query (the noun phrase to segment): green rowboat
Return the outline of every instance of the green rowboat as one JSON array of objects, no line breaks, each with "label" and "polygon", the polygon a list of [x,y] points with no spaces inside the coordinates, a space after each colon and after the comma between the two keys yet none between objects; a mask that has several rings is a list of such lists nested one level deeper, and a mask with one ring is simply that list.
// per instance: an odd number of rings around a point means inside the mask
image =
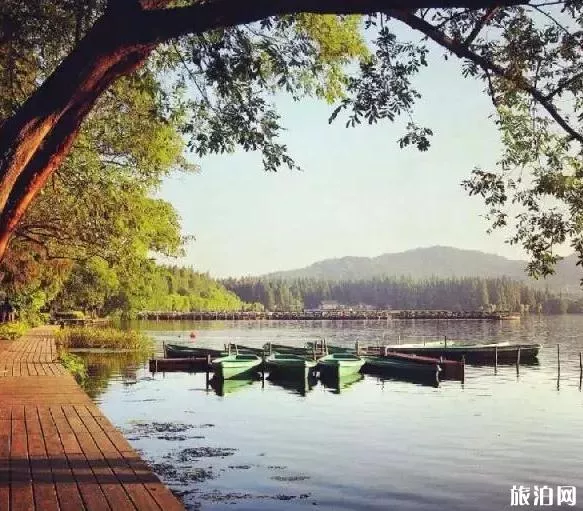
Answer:
[{"label": "green rowboat", "polygon": [[225,379],[247,376],[258,371],[261,364],[262,364],[262,360],[259,356],[252,354],[239,354],[237,355],[230,355],[217,358],[211,362],[217,377]]},{"label": "green rowboat", "polygon": [[334,353],[323,357],[318,360],[318,366],[321,372],[325,372],[329,374],[334,374],[340,377],[349,374],[358,373],[366,361],[358,356],[347,353]]}]

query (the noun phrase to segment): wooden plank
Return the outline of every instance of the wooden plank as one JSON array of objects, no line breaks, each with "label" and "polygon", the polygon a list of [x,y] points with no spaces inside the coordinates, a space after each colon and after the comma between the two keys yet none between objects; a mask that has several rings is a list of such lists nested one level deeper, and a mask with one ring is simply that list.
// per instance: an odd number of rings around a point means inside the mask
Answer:
[{"label": "wooden plank", "polygon": [[52,475],[55,485],[61,511],[74,511],[85,509],[82,498],[67,459],[56,428],[49,410],[46,406],[38,409],[38,413],[45,443],[46,450]]},{"label": "wooden plank", "polygon": [[[96,477],[88,462],[60,407],[51,407],[51,415],[61,438],[65,455],[69,465],[75,482],[76,482],[86,507],[90,511],[109,510],[111,509]],[[67,438],[67,443],[63,442],[63,438]]]},{"label": "wooden plank", "polygon": [[10,416],[7,418],[1,418],[0,421],[0,510],[4,510],[9,509],[10,501],[10,466],[9,462],[10,452],[11,423]]},{"label": "wooden plank", "polygon": [[25,416],[29,456],[32,478],[34,500],[36,508],[49,511],[59,511],[59,507],[56,490],[47,454],[42,430],[37,412],[36,406],[29,406],[25,408]]},{"label": "wooden plank", "polygon": [[[63,412],[80,445],[85,456],[111,507],[115,510],[131,510],[135,509],[131,500],[119,480],[111,469],[110,465],[117,462],[116,453],[111,451],[110,445],[102,445],[110,457],[107,460],[97,443],[91,434],[84,425],[80,418],[72,407],[68,406],[63,406]],[[98,441],[103,439],[98,437]]]},{"label": "wooden plank", "polygon": [[[137,509],[142,510],[160,511],[160,508],[148,490],[140,481],[127,461],[123,456],[114,446],[110,441],[106,433],[92,415],[88,411],[82,407],[75,407],[78,414],[87,429],[95,439],[105,437],[110,446],[114,448],[112,455],[106,457],[109,465],[115,475],[122,484]],[[78,408],[81,408],[81,414],[79,414]]]},{"label": "wooden plank", "polygon": [[32,485],[32,479],[28,454],[28,448],[25,421],[19,418],[14,418],[14,414],[15,410],[13,408],[13,417],[11,422],[10,463],[10,491],[11,499],[10,504],[10,509],[14,511],[34,511],[34,503]]}]

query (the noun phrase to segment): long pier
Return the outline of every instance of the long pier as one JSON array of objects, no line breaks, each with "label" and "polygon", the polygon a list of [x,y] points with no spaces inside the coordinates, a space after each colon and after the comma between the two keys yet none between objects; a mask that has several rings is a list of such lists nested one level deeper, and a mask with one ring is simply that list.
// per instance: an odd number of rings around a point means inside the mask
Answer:
[{"label": "long pier", "polygon": [[426,310],[364,310],[360,311],[340,310],[332,311],[268,311],[264,312],[244,311],[198,311],[186,312],[152,311],[142,311],[137,314],[138,319],[162,321],[184,320],[199,321],[197,320],[212,321],[218,320],[225,321],[263,320],[270,321],[286,321],[295,320],[302,321],[333,320],[338,321],[349,320],[384,320],[417,319],[468,320],[515,320],[520,319],[520,315],[503,312]]},{"label": "long pier", "polygon": [[40,327],[14,342],[0,341],[0,510],[55,511],[142,511],[174,511],[185,510],[183,506],[159,480],[119,431],[115,428],[57,360],[57,354],[51,328]]}]

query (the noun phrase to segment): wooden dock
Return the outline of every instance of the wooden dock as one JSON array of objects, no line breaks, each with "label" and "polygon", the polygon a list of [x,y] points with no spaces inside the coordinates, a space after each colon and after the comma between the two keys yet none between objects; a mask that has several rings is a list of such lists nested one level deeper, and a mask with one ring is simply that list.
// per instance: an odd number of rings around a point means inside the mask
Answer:
[{"label": "wooden dock", "polygon": [[0,341],[0,511],[67,511],[184,510],[183,506],[160,481],[123,436],[109,421],[56,359],[57,355],[51,327],[40,327],[14,342]]}]

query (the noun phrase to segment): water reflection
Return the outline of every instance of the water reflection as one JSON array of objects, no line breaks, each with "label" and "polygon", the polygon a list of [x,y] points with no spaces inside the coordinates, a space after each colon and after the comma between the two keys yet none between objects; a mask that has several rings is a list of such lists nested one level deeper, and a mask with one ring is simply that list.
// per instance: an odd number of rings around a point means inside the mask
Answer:
[{"label": "water reflection", "polygon": [[295,378],[287,378],[283,376],[279,377],[271,374],[268,379],[271,385],[282,388],[292,394],[296,394],[302,396],[306,396],[308,392],[312,390],[317,384],[317,379],[314,373],[310,372],[303,377]]},{"label": "water reflection", "polygon": [[360,373],[353,373],[339,376],[333,373],[325,372],[320,373],[320,380],[325,388],[329,389],[335,394],[340,394],[359,381],[363,380],[363,375]]},{"label": "water reflection", "polygon": [[88,377],[80,384],[92,399],[95,399],[106,391],[111,380],[115,379],[120,380],[125,384],[131,384],[137,382],[137,373],[146,363],[150,355],[146,353],[125,352],[123,353],[103,353],[76,351],[75,354],[81,357],[86,362]]},{"label": "water reflection", "polygon": [[[519,379],[514,366],[467,366],[465,383],[442,381],[439,387],[381,375],[354,375],[354,381],[278,380],[254,380],[216,382],[207,390],[205,374],[168,373],[152,380],[141,363],[117,361],[107,374],[120,374],[94,391],[105,414],[118,426],[129,432],[131,441],[166,482],[179,492],[187,509],[296,511],[315,508],[321,511],[356,510],[441,511],[446,508],[479,511],[508,508],[512,484],[583,485],[583,438],[576,427],[583,419],[581,406],[579,352],[583,350],[583,317],[569,316],[558,318],[527,318],[518,323],[412,321],[390,322],[238,323],[226,322],[158,324],[149,329],[159,342],[188,338],[189,331],[197,330],[196,346],[219,347],[228,342],[260,347],[267,341],[298,346],[320,334],[332,344],[352,347],[357,337],[362,344],[373,343],[386,332],[395,335],[440,335],[479,342],[547,342],[537,365],[520,365]],[[561,342],[561,367],[558,381],[556,342]]]},{"label": "water reflection", "polygon": [[223,397],[228,394],[232,394],[243,390],[256,383],[261,381],[260,377],[255,375],[252,377],[242,378],[236,379],[238,378],[225,379],[214,376],[208,382],[210,387],[215,391],[216,395]]}]

